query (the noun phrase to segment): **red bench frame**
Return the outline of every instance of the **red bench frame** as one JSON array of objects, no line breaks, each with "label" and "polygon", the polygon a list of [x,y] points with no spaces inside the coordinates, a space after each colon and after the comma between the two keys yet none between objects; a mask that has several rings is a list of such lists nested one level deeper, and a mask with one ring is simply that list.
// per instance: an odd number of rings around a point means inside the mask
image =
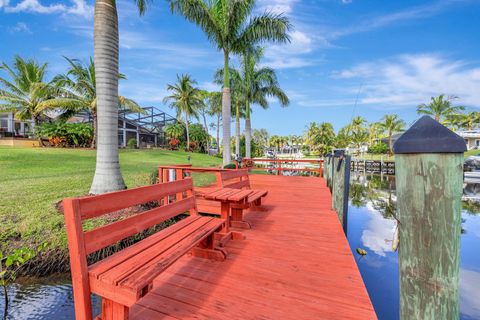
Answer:
[{"label": "red bench frame", "polygon": [[[184,254],[192,250],[193,255],[221,260],[227,256],[223,249],[214,247],[215,233],[225,228],[225,220],[216,218],[199,216],[194,195],[192,179],[188,178],[183,180],[109,193],[96,196],[64,199],[64,212],[70,258],[76,320],[92,320],[92,312],[90,294],[94,293],[102,296],[102,320],[113,319],[128,319],[130,307],[150,290],[155,278]],[[179,241],[178,252],[163,256],[164,252],[157,254],[167,261],[159,265],[149,262],[141,267],[139,287],[129,290],[119,284],[114,285],[100,281],[91,272],[100,266],[104,268],[108,261],[114,261],[114,267],[128,262],[131,256],[141,253],[142,243],[145,250],[160,245],[164,238],[173,237],[178,230],[173,228],[181,223],[183,230],[202,219],[205,226],[201,233],[193,228],[183,232],[183,238]],[[87,263],[87,256],[92,253],[185,212],[189,212],[190,216],[125,249],[118,252],[90,266]],[[163,201],[163,205],[150,209],[86,232],[83,230],[82,221],[102,216],[112,212],[154,201]],[[146,247],[146,241],[160,234],[162,235],[147,243],[151,247]],[[186,237],[187,231],[196,236]],[[176,239],[169,238],[170,243]],[[124,257],[126,251],[130,256]],[[173,197],[176,202],[170,202]]]}]

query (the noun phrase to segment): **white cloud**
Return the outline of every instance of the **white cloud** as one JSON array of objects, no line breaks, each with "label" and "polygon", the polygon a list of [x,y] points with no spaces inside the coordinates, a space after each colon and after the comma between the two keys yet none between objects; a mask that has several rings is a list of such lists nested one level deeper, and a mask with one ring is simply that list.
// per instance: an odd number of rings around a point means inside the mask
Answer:
[{"label": "white cloud", "polygon": [[473,319],[478,317],[480,314],[480,299],[477,298],[480,296],[480,272],[464,269],[460,269],[460,295],[461,313],[470,317]]},{"label": "white cloud", "polygon": [[8,0],[0,0],[0,9],[3,5],[5,12],[13,13],[24,12],[43,14],[67,14],[89,18],[93,17],[93,7],[87,4],[85,0],[70,0],[71,5],[66,5],[62,3],[57,3],[45,5],[38,0],[23,0],[19,2],[15,5],[10,5]]},{"label": "white cloud", "polygon": [[0,0],[0,10],[3,6],[4,7],[8,6],[9,2],[9,0]]},{"label": "white cloud", "polygon": [[30,34],[32,33],[30,29],[26,23],[22,22],[19,22],[13,26],[8,28],[8,31],[12,33],[26,33]]},{"label": "white cloud", "polygon": [[371,219],[368,223],[367,227],[362,233],[361,239],[364,246],[368,248],[372,251],[378,255],[383,257],[386,256],[386,252],[392,252],[392,245],[390,241],[393,239],[397,223],[395,220],[385,219],[378,211],[373,208],[371,203],[368,203],[367,206],[368,211],[371,217]]},{"label": "white cloud", "polygon": [[297,0],[259,0],[257,3],[259,10],[264,11],[271,12],[277,14],[283,14],[281,13],[287,14],[291,12],[295,3],[299,1]]},{"label": "white cloud", "polygon": [[286,44],[281,44],[268,46],[265,53],[266,62],[264,63],[270,67],[279,69],[304,67],[312,64],[314,62],[304,55],[312,52],[313,48],[312,38],[303,32],[297,30],[290,33],[291,42]]},{"label": "white cloud", "polygon": [[355,85],[345,87],[345,93],[356,94],[359,82],[363,84],[360,96],[359,104],[373,104],[396,107],[403,106],[414,106],[427,101],[432,97],[443,93],[460,97],[459,103],[469,105],[480,105],[480,66],[476,66],[464,61],[450,60],[437,54],[418,54],[414,55],[401,55],[389,59],[363,63],[348,69],[332,72],[332,78],[355,81]]}]

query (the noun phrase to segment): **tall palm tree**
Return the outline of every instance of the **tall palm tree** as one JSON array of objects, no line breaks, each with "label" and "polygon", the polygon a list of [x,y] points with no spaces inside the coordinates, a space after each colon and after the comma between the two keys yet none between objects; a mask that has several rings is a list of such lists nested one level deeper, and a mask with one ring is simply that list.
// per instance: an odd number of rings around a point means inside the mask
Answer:
[{"label": "tall palm tree", "polygon": [[268,97],[272,97],[277,99],[282,107],[286,107],[289,103],[289,99],[283,90],[280,88],[275,71],[273,69],[266,67],[259,67],[258,64],[263,54],[263,49],[256,48],[244,51],[241,68],[243,90],[245,97],[245,135],[246,157],[251,158],[251,104],[257,104],[266,110],[269,106]]},{"label": "tall palm tree", "polygon": [[439,122],[444,119],[444,118],[457,112],[466,109],[462,106],[453,106],[451,102],[459,98],[455,96],[450,96],[445,98],[444,93],[436,97],[431,97],[431,102],[428,104],[422,104],[417,107],[417,113],[422,114],[429,115],[435,118],[435,120]]},{"label": "tall palm tree", "polygon": [[72,99],[60,98],[55,97],[61,94],[52,84],[52,82],[47,82],[45,78],[47,63],[39,64],[34,59],[25,60],[19,56],[15,56],[13,65],[11,67],[4,63],[0,64],[0,70],[4,70],[9,76],[10,80],[6,78],[0,77],[0,112],[13,112],[16,118],[24,121],[31,120],[34,127],[40,122],[45,110],[59,108],[63,106],[74,107],[76,102]]},{"label": "tall palm tree", "polygon": [[167,90],[173,94],[164,98],[164,103],[170,103],[170,107],[175,108],[177,112],[177,118],[181,119],[183,114],[187,136],[187,151],[191,150],[190,149],[189,124],[191,116],[198,118],[198,107],[201,103],[200,90],[193,86],[197,83],[187,74],[177,75],[177,84],[167,84]]},{"label": "tall palm tree", "polygon": [[[89,193],[98,194],[126,188],[120,170],[118,148],[118,86],[119,64],[119,49],[118,18],[116,5],[116,1],[112,0],[95,0],[94,27],[94,56],[96,79],[97,109],[97,123],[98,129],[96,163],[96,169],[91,188]],[[144,14],[148,0],[135,0],[140,15]]]},{"label": "tall palm tree", "polygon": [[214,1],[206,0],[169,0],[172,12],[181,14],[188,20],[198,25],[206,34],[211,41],[224,56],[224,73],[222,107],[223,135],[223,165],[229,164],[231,159],[230,144],[230,132],[231,102],[229,72],[229,58],[231,53],[236,54],[242,53],[245,49],[263,41],[285,42],[290,40],[286,32],[290,29],[290,24],[287,18],[282,15],[267,13],[259,16],[250,17],[256,0],[218,0]]},{"label": "tall palm tree", "polygon": [[[79,111],[88,111],[92,117],[93,127],[93,136],[91,148],[96,148],[97,132],[97,102],[96,91],[95,68],[94,63],[91,57],[88,65],[83,65],[80,61],[73,59],[65,58],[70,66],[66,73],[56,76],[52,81],[55,85],[61,89],[64,96],[74,100],[77,102],[72,109],[68,104],[62,108],[66,111],[62,116],[66,118]],[[118,107],[122,110],[127,110],[133,112],[145,114],[145,110],[140,107],[136,102],[123,96],[119,96]],[[119,79],[126,79],[125,75],[119,73]],[[61,106],[61,101],[57,104]]]},{"label": "tall palm tree", "polygon": [[389,144],[389,154],[392,155],[393,153],[393,144],[392,137],[394,133],[403,130],[405,126],[405,122],[401,119],[400,119],[398,115],[394,114],[390,115],[385,115],[380,123],[380,127],[387,133]]}]

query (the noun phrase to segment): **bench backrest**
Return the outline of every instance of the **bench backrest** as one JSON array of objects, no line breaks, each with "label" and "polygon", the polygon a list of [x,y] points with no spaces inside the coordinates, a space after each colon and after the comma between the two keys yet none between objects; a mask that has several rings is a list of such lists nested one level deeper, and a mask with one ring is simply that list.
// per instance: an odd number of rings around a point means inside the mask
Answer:
[{"label": "bench backrest", "polygon": [[[126,238],[186,212],[196,215],[198,214],[193,189],[193,183],[191,178],[181,180],[114,192],[100,195],[75,198],[66,198],[63,202],[72,276],[74,284],[74,297],[76,301],[86,301],[86,304],[75,304],[75,308],[83,308],[78,314],[91,314],[90,293],[88,274],[87,255],[116,243]],[[156,201],[161,202],[163,199],[163,205],[151,209],[85,232],[82,225],[82,221],[102,216],[120,210]],[[175,202],[170,202],[172,196],[176,198]]]},{"label": "bench backrest", "polygon": [[217,173],[217,183],[222,187],[226,188],[243,189],[243,188],[250,189],[250,184],[248,172],[248,169],[242,169],[238,170],[231,170]]}]

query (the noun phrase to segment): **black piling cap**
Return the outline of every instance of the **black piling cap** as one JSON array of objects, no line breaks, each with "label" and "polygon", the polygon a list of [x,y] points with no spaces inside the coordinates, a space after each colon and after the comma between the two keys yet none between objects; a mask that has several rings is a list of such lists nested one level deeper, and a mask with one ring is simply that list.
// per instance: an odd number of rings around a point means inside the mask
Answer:
[{"label": "black piling cap", "polygon": [[394,144],[394,154],[427,153],[462,153],[467,150],[465,140],[461,137],[429,116],[423,116],[410,127]]}]

